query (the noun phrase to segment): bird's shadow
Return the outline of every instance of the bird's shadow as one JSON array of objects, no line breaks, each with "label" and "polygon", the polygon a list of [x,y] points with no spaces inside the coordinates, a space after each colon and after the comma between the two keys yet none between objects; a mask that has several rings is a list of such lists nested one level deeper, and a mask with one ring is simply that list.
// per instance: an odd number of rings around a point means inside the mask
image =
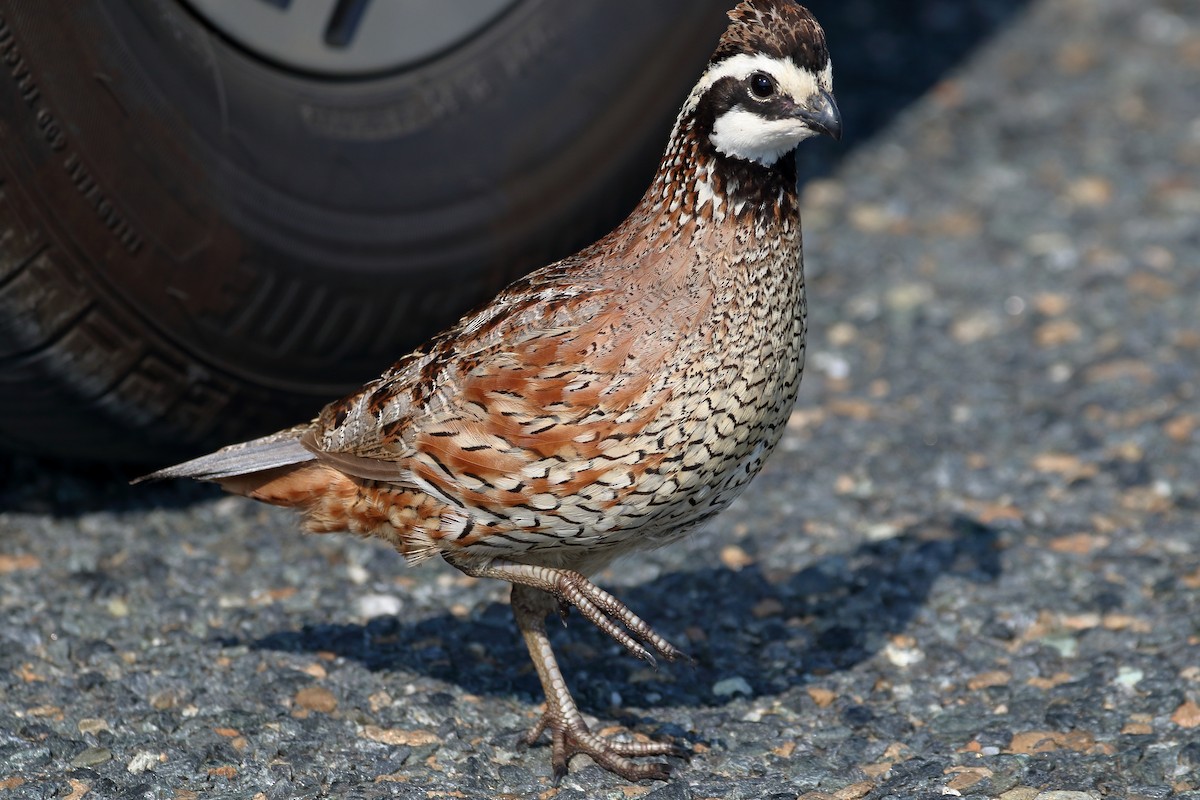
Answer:
[{"label": "bird's shadow", "polygon": [[123,512],[151,509],[183,509],[223,495],[218,486],[190,481],[176,481],[131,485],[131,481],[147,473],[150,467],[115,463],[88,462],[20,455],[0,454],[0,512],[14,512],[70,519],[94,511]]},{"label": "bird's shadow", "polygon": [[[720,567],[666,574],[645,584],[618,591],[621,599],[695,659],[691,666],[662,666],[656,671],[624,654],[617,645],[574,613],[567,628],[550,634],[580,706],[595,713],[613,712],[615,692],[622,703],[644,706],[718,705],[740,694],[772,695],[831,672],[850,668],[882,648],[917,615],[937,579],[948,576],[971,581],[991,581],[1001,573],[998,532],[970,518],[931,519],[887,540],[865,543],[845,554],[825,557],[798,571],[780,574],[758,564],[739,569]],[[513,694],[535,700],[541,693],[508,607],[495,602],[463,619],[447,613],[411,623],[399,617],[378,617],[364,624],[315,624],[270,634],[248,644],[256,649],[295,652],[331,652],[379,671],[407,671],[452,683],[473,694]]]}]

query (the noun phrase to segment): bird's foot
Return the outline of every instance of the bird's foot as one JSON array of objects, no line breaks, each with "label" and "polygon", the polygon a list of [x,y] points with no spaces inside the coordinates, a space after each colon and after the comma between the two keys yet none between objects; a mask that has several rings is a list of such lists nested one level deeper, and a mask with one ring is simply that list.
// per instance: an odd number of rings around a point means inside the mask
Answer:
[{"label": "bird's foot", "polygon": [[561,606],[574,606],[582,615],[624,647],[632,654],[652,664],[657,663],[654,655],[642,642],[667,661],[690,660],[687,655],[653,630],[651,626],[629,609],[626,605],[579,573],[566,570],[554,570],[557,574],[551,586],[545,589],[558,599]]},{"label": "bird's foot", "polygon": [[691,754],[686,748],[670,742],[639,742],[617,741],[592,733],[581,719],[572,721],[554,713],[549,706],[535,727],[522,737],[521,744],[527,746],[535,744],[544,732],[549,729],[551,736],[553,782],[556,787],[568,771],[568,763],[574,755],[585,754],[601,767],[629,781],[648,780],[669,780],[671,765],[665,762],[637,763],[630,759],[654,756],[670,756],[686,758]]},{"label": "bird's foot", "polygon": [[546,708],[538,723],[524,739],[525,744],[532,744],[547,730],[551,735],[553,777],[556,785],[567,772],[569,759],[579,753],[587,754],[601,767],[631,781],[647,779],[666,780],[669,776],[669,765],[665,763],[636,764],[632,758],[662,755],[682,755],[687,752],[671,743],[614,741],[590,732],[570,693],[546,635],[545,618],[566,602],[578,608],[590,619],[635,652],[649,652],[632,638],[618,622],[637,634],[664,657],[673,659],[682,655],[617,601],[577,573],[545,568],[522,569],[523,565],[515,565],[518,569],[506,573],[515,578],[511,598],[512,608],[546,695]]}]

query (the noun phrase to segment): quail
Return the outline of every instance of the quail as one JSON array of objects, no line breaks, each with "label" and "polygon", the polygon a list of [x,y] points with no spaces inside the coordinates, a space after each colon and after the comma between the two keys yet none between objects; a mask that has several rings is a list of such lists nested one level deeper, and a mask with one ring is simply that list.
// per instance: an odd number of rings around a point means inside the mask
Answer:
[{"label": "quail", "polygon": [[589,730],[568,689],[546,635],[545,617],[573,608],[639,658],[675,660],[683,654],[625,606],[587,578],[621,554],[670,544],[729,504],[755,475],[781,436],[798,390],[805,353],[806,315],[795,147],[815,134],[841,138],[841,119],[831,91],[832,70],[824,33],[809,11],[792,0],[745,0],[729,13],[730,24],[679,114],[654,181],[629,217],[608,235],[580,252],[527,275],[356,392],[325,407],[314,421],[215,452],[146,477],[213,480],[232,492],[301,511],[310,532],[348,531],[389,541],[410,563],[438,555],[465,574],[510,582],[512,610],[546,695],[545,711],[525,741],[550,733],[554,780],[566,774],[569,759],[580,752],[627,780],[667,778],[668,764],[633,760],[680,753],[674,743],[612,741]]}]

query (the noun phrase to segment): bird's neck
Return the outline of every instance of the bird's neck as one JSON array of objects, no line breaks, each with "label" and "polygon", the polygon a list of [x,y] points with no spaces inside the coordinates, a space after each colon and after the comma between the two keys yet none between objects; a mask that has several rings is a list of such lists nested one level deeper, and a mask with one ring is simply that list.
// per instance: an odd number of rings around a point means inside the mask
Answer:
[{"label": "bird's neck", "polygon": [[770,166],[719,154],[693,116],[681,115],[677,121],[655,178],[641,203],[648,212],[682,217],[684,222],[693,217],[705,217],[716,221],[741,220],[758,223],[795,219],[798,215],[797,179],[795,153],[790,151]]}]

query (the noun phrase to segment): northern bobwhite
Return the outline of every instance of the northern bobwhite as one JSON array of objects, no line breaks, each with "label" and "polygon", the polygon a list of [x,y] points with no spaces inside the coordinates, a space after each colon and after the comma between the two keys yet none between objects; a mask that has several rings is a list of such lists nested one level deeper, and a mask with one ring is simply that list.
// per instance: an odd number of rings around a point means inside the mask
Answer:
[{"label": "northern bobwhite", "polygon": [[791,0],[744,0],[730,14],[731,23],[678,116],[657,175],[637,207],[618,228],[591,246],[518,281],[358,391],[326,407],[314,421],[156,472],[151,478],[187,477],[217,482],[230,492],[301,510],[311,532],[348,531],[387,540],[412,563],[436,554],[468,575],[511,582],[511,605],[546,694],[546,710],[527,740],[551,732],[554,780],[565,775],[570,757],[581,752],[625,779],[666,778],[666,763],[635,763],[631,758],[677,753],[675,744],[612,742],[589,731],[565,683],[544,630],[545,616],[572,606],[631,652],[652,661],[651,651],[671,661],[682,654],[627,607],[586,578],[624,552],[667,545],[729,504],[759,470],[780,437],[797,393],[805,352],[806,314],[794,148],[817,133],[840,138],[841,122],[831,91],[831,66],[824,33],[809,11]]}]

